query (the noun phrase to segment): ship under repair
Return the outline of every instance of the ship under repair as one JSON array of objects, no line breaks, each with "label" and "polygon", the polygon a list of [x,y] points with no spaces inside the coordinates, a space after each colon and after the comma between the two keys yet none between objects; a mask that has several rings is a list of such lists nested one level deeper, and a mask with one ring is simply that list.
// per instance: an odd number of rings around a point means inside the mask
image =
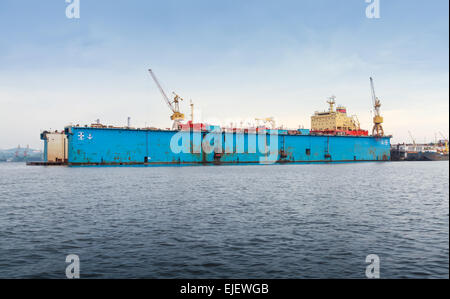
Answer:
[{"label": "ship under repair", "polygon": [[[54,146],[49,143],[56,138],[49,138],[50,134],[42,134],[40,138],[44,140],[48,164],[60,161],[64,165],[74,166],[97,165],[138,165],[183,164],[280,163],[343,162],[368,161],[390,161],[390,144],[391,136],[385,136],[381,125],[383,121],[379,111],[380,101],[376,98],[372,83],[373,101],[376,113],[372,135],[367,131],[361,129],[357,118],[347,116],[347,109],[341,105],[334,109],[335,102],[333,97],[329,100],[330,108],[325,112],[316,112],[311,119],[311,130],[302,129],[294,130],[277,129],[260,126],[252,128],[229,128],[225,129],[215,126],[184,121],[184,114],[180,113],[178,103],[183,99],[175,94],[173,101],[169,100],[153,73],[150,71],[162,94],[173,112],[171,118],[174,122],[174,127],[169,130],[150,128],[138,128],[106,126],[99,123],[88,126],[67,126],[63,134],[64,146]],[[55,153],[50,151],[60,149],[64,153]],[[50,157],[57,157],[57,161],[51,161]]]}]

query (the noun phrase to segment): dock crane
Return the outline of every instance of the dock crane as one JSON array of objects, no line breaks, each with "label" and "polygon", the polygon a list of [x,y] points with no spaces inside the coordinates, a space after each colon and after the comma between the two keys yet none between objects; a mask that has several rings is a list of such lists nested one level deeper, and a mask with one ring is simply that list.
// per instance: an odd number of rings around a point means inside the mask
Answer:
[{"label": "dock crane", "polygon": [[446,138],[440,131],[439,133],[443,139],[443,140],[445,143],[444,153],[447,154],[449,153],[448,138]]},{"label": "dock crane", "polygon": [[412,134],[411,131],[408,131],[410,137],[413,143],[414,147],[416,146],[416,142],[415,139]]},{"label": "dock crane", "polygon": [[180,112],[179,103],[184,100],[180,96],[173,92],[174,97],[172,102],[171,100],[170,100],[164,91],[155,75],[151,69],[149,69],[149,71],[151,75],[162,95],[165,101],[173,113],[170,118],[173,122],[172,130],[173,129],[178,129],[179,126],[181,122],[185,120],[185,116],[184,114]]},{"label": "dock crane", "polygon": [[385,121],[384,120],[380,113],[381,101],[376,97],[374,85],[374,81],[372,77],[370,77],[371,88],[372,94],[372,98],[374,109],[374,111],[375,115],[373,119],[374,125],[372,133],[373,136],[382,137],[384,136],[384,130],[381,124]]}]

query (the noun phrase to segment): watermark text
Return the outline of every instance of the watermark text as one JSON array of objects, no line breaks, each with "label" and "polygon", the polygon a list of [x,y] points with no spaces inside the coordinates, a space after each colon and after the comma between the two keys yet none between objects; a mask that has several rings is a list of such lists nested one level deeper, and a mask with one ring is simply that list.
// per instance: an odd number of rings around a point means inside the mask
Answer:
[{"label": "watermark text", "polygon": [[71,254],[66,257],[66,263],[70,263],[69,264],[66,268],[66,277],[69,279],[79,279],[80,277],[80,259],[78,255]]},{"label": "watermark text", "polygon": [[369,4],[366,9],[366,17],[370,19],[379,19],[380,17],[380,0],[365,0],[366,3],[370,3]]},{"label": "watermark text", "polygon": [[65,0],[66,3],[68,3],[65,13],[67,18],[70,19],[79,19],[80,17],[80,0]]}]

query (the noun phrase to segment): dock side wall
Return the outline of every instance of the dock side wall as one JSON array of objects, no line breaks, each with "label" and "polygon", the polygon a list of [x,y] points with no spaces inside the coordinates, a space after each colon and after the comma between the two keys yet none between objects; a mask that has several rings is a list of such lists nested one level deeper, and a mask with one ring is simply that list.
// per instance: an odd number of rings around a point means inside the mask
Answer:
[{"label": "dock side wall", "polygon": [[[208,136],[206,132],[201,133],[166,131],[162,131],[71,127],[66,129],[68,140],[68,163],[73,165],[94,164],[167,164],[190,163],[259,163],[266,160],[270,154],[270,149],[276,149],[275,162],[311,162],[368,161],[383,161],[390,160],[390,137],[381,138],[369,137],[339,136],[285,135],[278,135],[272,140],[268,134],[264,135],[241,133],[217,133],[216,138],[220,141],[221,151],[211,143],[209,147],[202,146],[202,142]],[[172,151],[174,139],[178,151]],[[174,138],[176,133],[179,138]]]}]

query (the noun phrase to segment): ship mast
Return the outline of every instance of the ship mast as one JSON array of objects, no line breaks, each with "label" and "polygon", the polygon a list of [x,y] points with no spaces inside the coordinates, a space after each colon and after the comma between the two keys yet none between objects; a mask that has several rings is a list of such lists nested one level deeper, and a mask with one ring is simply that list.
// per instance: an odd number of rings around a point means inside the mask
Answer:
[{"label": "ship mast", "polygon": [[192,100],[190,100],[191,114],[191,122],[194,123],[194,104]]},{"label": "ship mast", "polygon": [[330,105],[329,112],[332,113],[334,112],[334,105],[337,103],[335,102],[336,96],[332,95],[327,102]]}]

